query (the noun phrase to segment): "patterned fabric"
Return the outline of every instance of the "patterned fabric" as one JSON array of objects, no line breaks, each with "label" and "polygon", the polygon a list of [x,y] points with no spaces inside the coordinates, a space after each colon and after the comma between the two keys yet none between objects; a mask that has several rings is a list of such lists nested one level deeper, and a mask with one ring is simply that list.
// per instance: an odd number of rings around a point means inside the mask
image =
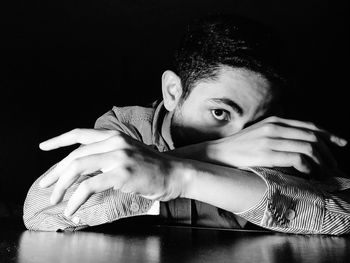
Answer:
[{"label": "patterned fabric", "polygon": [[[298,177],[294,174],[288,174],[288,169],[280,170],[259,167],[249,168],[264,179],[268,187],[263,197],[257,205],[248,210],[237,214],[257,225],[273,230],[282,232],[306,234],[329,234],[338,235],[350,232],[350,192],[345,189],[350,189],[350,180],[346,178],[334,177],[323,183]],[[327,191],[324,189],[333,189]]]},{"label": "patterned fabric", "polygon": [[[160,216],[164,218],[166,222],[193,225],[228,228],[242,228],[247,221],[258,226],[280,232],[310,234],[329,234],[338,235],[350,232],[350,179],[341,177],[332,177],[326,182],[314,181],[299,177],[288,169],[271,169],[259,167],[254,167],[250,170],[263,178],[267,185],[267,189],[262,198],[255,206],[243,212],[235,214],[198,201],[180,198],[164,203],[160,203]],[[86,176],[82,176],[74,185],[69,188],[62,202],[56,205],[50,205],[49,198],[53,187],[42,189],[37,184],[45,174],[34,182],[28,193],[24,206],[24,222],[27,228],[31,230],[53,231],[62,230],[75,231],[90,226],[111,222],[121,218],[149,214],[153,208],[159,208],[159,202],[154,202],[143,197],[111,189],[94,195],[75,213],[73,218],[66,218],[63,214],[64,209],[70,197],[81,181],[85,180]],[[97,120],[95,125],[95,129],[110,129],[119,130],[140,141],[157,149],[162,152],[170,149],[160,132],[160,125],[164,112],[162,103],[148,108],[140,107],[115,107]]]},{"label": "patterned fabric", "polygon": [[86,203],[81,206],[72,219],[66,218],[63,213],[69,199],[81,182],[87,178],[87,176],[81,176],[78,181],[71,186],[66,193],[62,202],[56,205],[50,205],[49,199],[53,189],[53,186],[44,189],[39,187],[39,180],[46,175],[53,167],[34,182],[27,195],[24,205],[24,222],[26,227],[30,230],[52,231],[63,230],[67,230],[72,231],[81,229],[90,226],[98,225],[114,221],[121,218],[146,214],[151,207],[153,202],[140,196],[125,193],[111,189],[91,196]]}]

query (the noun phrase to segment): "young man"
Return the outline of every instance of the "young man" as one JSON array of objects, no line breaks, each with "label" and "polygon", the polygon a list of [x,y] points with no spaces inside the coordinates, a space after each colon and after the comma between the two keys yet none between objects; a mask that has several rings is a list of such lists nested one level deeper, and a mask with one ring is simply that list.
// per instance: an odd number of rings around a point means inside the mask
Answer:
[{"label": "young man", "polygon": [[[148,214],[158,214],[170,223],[229,228],[242,228],[248,222],[273,230],[294,233],[342,234],[350,231],[350,207],[348,191],[350,180],[343,177],[333,177],[340,174],[327,145],[345,146],[346,141],[310,123],[268,116],[276,109],[280,90],[283,82],[275,70],[273,47],[269,34],[256,25],[226,17],[209,17],[191,25],[176,55],[174,71],[165,71],[162,77],[163,101],[150,107],[116,107],[98,119],[94,129],[76,129],[40,144],[41,150],[49,150],[78,143],[82,146],[75,150],[36,181],[29,191],[24,207],[24,221],[27,229],[55,231],[59,229],[72,230],[113,221],[125,217]],[[327,178],[314,178],[321,175]]]}]

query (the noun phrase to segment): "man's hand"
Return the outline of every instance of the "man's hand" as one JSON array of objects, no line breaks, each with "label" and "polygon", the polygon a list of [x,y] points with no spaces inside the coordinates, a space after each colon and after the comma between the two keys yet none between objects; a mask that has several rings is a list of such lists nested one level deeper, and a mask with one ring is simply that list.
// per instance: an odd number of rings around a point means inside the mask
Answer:
[{"label": "man's hand", "polygon": [[248,127],[233,135],[228,137],[206,143],[207,151],[209,160],[218,163],[240,168],[257,166],[272,167],[293,167],[303,173],[309,173],[316,167],[331,169],[336,168],[336,162],[327,145],[332,144],[338,146],[345,146],[347,141],[332,134],[327,131],[317,127],[311,123],[274,117],[269,117],[260,122]]},{"label": "man's hand", "polygon": [[98,174],[83,181],[69,200],[65,213],[66,217],[72,215],[92,194],[112,188],[119,189],[124,192],[139,194],[149,199],[165,201],[179,197],[182,190],[182,173],[174,175],[180,165],[170,156],[163,155],[147,146],[118,131],[85,129],[76,129],[46,141],[40,144],[41,150],[50,150],[78,143],[83,144],[57,164],[55,168],[40,181],[40,187],[48,187],[55,184],[55,186],[50,199],[52,204],[58,204],[62,199],[67,189],[82,175],[96,173]]}]

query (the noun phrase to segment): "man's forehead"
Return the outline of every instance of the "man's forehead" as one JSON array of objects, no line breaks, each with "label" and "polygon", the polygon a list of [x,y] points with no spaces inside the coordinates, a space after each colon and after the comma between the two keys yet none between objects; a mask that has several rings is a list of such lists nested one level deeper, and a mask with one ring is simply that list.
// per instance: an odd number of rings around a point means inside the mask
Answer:
[{"label": "man's forehead", "polygon": [[205,100],[218,99],[222,98],[232,100],[248,111],[259,108],[262,105],[267,103],[272,97],[270,86],[268,81],[264,77],[257,73],[245,69],[226,67],[227,66],[221,68],[214,80],[208,80],[200,82],[197,85],[195,95],[201,97]]}]

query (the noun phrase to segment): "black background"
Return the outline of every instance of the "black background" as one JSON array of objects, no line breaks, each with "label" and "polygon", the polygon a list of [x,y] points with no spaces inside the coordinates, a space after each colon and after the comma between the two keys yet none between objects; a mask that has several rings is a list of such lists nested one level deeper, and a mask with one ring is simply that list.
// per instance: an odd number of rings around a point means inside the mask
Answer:
[{"label": "black background", "polygon": [[[282,59],[293,87],[287,93],[289,99],[286,104],[292,111],[292,116],[302,120],[310,120],[350,140],[348,97],[347,93],[349,74],[349,10],[344,1],[306,0],[264,0],[221,0],[87,0],[83,1],[65,0],[45,1],[2,1],[0,5],[1,28],[0,79],[1,112],[0,133],[0,200],[14,206],[22,205],[26,192],[33,181],[51,165],[68,153],[71,148],[43,154],[38,148],[38,142],[77,127],[92,127],[96,118],[106,112],[114,105],[143,105],[161,97],[160,78],[163,71],[170,68],[172,53],[187,22],[193,18],[209,13],[219,12],[237,14],[262,22],[276,29],[284,41]],[[339,154],[341,166],[348,172],[349,152],[348,148],[334,151]]]}]

